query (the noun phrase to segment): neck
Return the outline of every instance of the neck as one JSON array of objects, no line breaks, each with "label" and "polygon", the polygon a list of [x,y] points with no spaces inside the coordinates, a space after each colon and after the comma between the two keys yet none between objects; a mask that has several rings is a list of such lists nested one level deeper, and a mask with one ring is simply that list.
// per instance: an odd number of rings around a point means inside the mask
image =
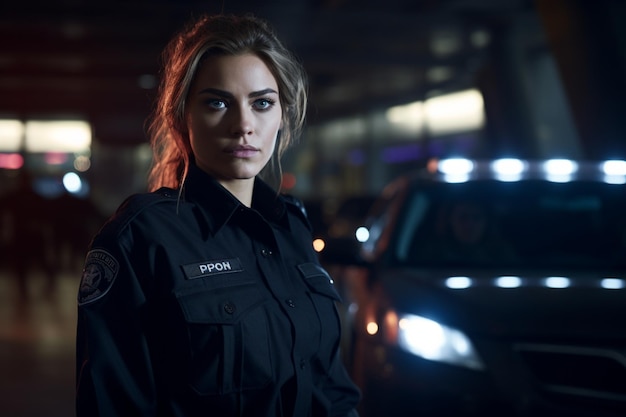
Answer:
[{"label": "neck", "polygon": [[247,207],[250,207],[251,205],[254,183],[254,177],[249,179],[223,180],[218,180],[219,183],[238,199],[241,203]]}]

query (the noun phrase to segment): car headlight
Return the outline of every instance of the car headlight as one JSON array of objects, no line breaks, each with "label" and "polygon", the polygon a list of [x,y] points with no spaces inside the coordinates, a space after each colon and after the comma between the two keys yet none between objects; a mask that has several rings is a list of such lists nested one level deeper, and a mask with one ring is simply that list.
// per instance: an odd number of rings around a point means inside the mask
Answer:
[{"label": "car headlight", "polygon": [[[469,338],[461,331],[441,324],[428,318],[410,314],[397,315],[397,332],[395,336],[398,346],[408,352],[429,360],[438,361],[483,371],[484,365],[474,348]],[[387,325],[391,319],[387,317]]]}]

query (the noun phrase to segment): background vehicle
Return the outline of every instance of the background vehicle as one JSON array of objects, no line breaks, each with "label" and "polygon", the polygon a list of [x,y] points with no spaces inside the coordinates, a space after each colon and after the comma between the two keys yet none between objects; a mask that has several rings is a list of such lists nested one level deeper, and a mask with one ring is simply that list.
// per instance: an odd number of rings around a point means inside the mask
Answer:
[{"label": "background vehicle", "polygon": [[458,159],[430,165],[431,170],[398,179],[385,189],[368,220],[370,238],[361,245],[358,258],[340,258],[347,254],[330,241],[322,257],[328,264],[351,264],[333,276],[346,290],[348,336],[344,348],[349,368],[364,394],[362,412],[363,416],[441,415],[562,416],[614,416],[626,414],[626,249],[626,161],[612,161],[602,164],[559,160],[542,162],[503,160],[486,163]]},{"label": "background vehicle", "polygon": [[376,200],[376,195],[354,195],[343,198],[334,204],[330,201],[322,200],[305,200],[304,204],[308,217],[313,229],[314,245],[316,251],[322,252],[327,240],[333,240],[336,245],[340,245],[347,251],[355,251],[359,241],[365,240],[363,233],[367,233],[363,226],[371,207]]}]

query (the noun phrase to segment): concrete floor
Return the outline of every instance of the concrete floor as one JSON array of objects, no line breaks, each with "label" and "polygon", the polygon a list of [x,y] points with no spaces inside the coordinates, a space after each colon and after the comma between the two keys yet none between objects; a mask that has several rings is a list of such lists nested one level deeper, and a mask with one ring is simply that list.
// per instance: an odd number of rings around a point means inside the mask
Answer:
[{"label": "concrete floor", "polygon": [[80,277],[80,272],[67,272],[59,275],[55,290],[50,292],[44,284],[42,276],[35,271],[29,278],[29,299],[20,303],[14,280],[5,270],[0,269],[0,417],[74,417],[74,397],[76,301],[77,288]]}]

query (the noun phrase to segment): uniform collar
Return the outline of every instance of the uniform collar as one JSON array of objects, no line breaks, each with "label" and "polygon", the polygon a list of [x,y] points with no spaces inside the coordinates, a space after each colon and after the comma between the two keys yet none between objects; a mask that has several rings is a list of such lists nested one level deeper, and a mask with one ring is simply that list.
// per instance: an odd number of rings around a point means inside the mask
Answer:
[{"label": "uniform collar", "polygon": [[268,222],[283,226],[288,227],[287,211],[283,199],[267,184],[259,178],[255,178],[252,200],[252,208],[247,208],[233,195],[217,181],[194,164],[191,163],[184,187],[184,201],[197,204],[200,208],[213,234],[217,233],[237,211],[243,211],[252,210],[257,212]]}]

